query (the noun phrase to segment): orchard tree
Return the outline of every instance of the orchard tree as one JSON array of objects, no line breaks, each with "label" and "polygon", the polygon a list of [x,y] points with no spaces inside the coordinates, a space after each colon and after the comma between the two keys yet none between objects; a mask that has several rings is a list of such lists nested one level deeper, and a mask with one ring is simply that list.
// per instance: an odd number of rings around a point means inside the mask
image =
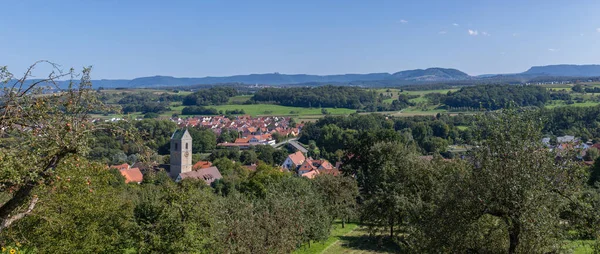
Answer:
[{"label": "orchard tree", "polygon": [[480,141],[479,148],[472,153],[473,167],[469,190],[473,194],[462,197],[473,201],[478,209],[478,216],[473,218],[475,222],[484,215],[493,216],[503,223],[506,228],[506,239],[509,244],[508,253],[524,252],[529,253],[551,248],[558,240],[560,206],[571,199],[581,188],[585,180],[585,171],[577,164],[571,161],[572,156],[568,154],[558,154],[545,148],[541,142],[543,121],[537,111],[518,111],[510,110],[508,111],[480,116],[478,122],[477,135]]},{"label": "orchard tree", "polygon": [[335,176],[328,174],[322,174],[313,179],[313,183],[322,198],[328,213],[331,217],[331,219],[340,219],[342,222],[342,227],[345,227],[345,223],[357,213],[357,207],[358,187],[355,179],[351,177],[341,176]]},{"label": "orchard tree", "polygon": [[[55,177],[55,169],[67,158],[85,155],[88,151],[88,144],[93,132],[106,127],[102,125],[92,123],[90,113],[101,111],[105,108],[101,102],[97,100],[96,93],[92,88],[90,77],[91,68],[84,68],[79,75],[73,69],[63,73],[58,65],[45,61],[39,61],[28,68],[22,78],[15,78],[6,67],[0,67],[0,136],[2,143],[0,150],[0,191],[6,201],[0,204],[0,231],[31,213],[39,201],[39,197],[31,193],[40,185],[51,185]],[[32,79],[34,70],[41,65],[52,67],[52,71],[46,78]],[[69,79],[66,90],[59,86],[59,79]],[[124,131],[120,134],[128,137],[135,136],[131,131]]]}]

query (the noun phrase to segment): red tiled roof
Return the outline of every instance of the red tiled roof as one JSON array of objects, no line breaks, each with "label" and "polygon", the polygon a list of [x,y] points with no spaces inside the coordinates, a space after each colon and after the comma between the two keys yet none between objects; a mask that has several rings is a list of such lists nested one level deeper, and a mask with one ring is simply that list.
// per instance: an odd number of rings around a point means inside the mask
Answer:
[{"label": "red tiled roof", "polygon": [[207,168],[212,166],[212,163],[208,161],[198,161],[197,163],[192,166],[193,170],[201,169],[203,168]]},{"label": "red tiled roof", "polygon": [[292,161],[295,165],[302,165],[306,159],[303,153],[299,151],[298,151],[295,153],[291,154],[288,156]]},{"label": "red tiled roof", "polygon": [[300,167],[299,171],[300,170],[303,171],[316,170],[317,168],[313,165],[313,161],[309,159],[310,160],[305,160]]},{"label": "red tiled roof", "polygon": [[249,142],[249,138],[235,138],[237,139],[233,142],[236,143],[247,143]]},{"label": "red tiled roof", "polygon": [[319,172],[322,174],[327,174],[336,176],[340,175],[340,171],[338,169],[332,168],[330,169],[319,169]]},{"label": "red tiled roof", "polygon": [[319,171],[315,170],[311,170],[313,171],[310,171],[301,175],[304,177],[308,177],[306,178],[312,179],[317,175],[319,174]]},{"label": "red tiled roof", "polygon": [[127,183],[134,182],[139,183],[143,181],[143,175],[139,169],[140,168],[133,168],[129,169],[122,169],[118,171],[125,177],[125,182]]}]

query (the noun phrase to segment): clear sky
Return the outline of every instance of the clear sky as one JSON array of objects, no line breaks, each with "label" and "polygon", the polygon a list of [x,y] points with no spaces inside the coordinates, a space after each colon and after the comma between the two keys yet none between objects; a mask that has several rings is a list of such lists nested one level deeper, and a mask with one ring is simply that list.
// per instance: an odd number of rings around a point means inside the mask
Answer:
[{"label": "clear sky", "polygon": [[600,64],[600,0],[506,0],[452,1],[446,0],[426,1],[328,0],[274,1],[249,0],[231,1],[206,0],[186,1],[180,0],[162,1],[72,0],[51,1],[43,0],[2,0],[0,16],[0,65],[7,65],[17,75],[36,60],[44,59],[75,68],[93,65],[93,79],[135,78],[143,76],[166,75],[180,77],[194,77],[276,72],[289,73],[327,74],[389,72],[418,68],[439,67],[456,68],[472,75],[523,72],[531,66],[565,63],[572,64]]}]

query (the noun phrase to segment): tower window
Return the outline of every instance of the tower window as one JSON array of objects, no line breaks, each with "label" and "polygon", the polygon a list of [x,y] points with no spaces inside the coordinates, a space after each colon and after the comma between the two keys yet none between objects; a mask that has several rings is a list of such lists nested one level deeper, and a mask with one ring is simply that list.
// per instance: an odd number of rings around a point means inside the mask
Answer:
[{"label": "tower window", "polygon": [[185,144],[185,149],[188,149],[188,143]]}]

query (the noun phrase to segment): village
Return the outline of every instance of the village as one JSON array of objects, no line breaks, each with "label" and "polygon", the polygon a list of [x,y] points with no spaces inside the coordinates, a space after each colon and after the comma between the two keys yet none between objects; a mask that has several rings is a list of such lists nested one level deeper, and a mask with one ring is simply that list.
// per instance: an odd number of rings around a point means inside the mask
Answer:
[{"label": "village", "polygon": [[[339,168],[342,162],[337,162],[335,166],[325,159],[314,159],[307,155],[307,150],[294,139],[300,134],[303,124],[296,124],[288,117],[261,117],[239,116],[232,120],[223,116],[201,116],[197,117],[183,118],[175,117],[170,119],[179,127],[170,138],[170,164],[165,167],[172,179],[178,182],[184,179],[196,179],[205,181],[209,185],[222,177],[218,168],[209,161],[203,160],[192,163],[192,138],[187,129],[200,126],[212,130],[217,134],[226,129],[233,130],[239,133],[239,137],[230,143],[219,143],[218,147],[225,148],[235,147],[240,149],[247,149],[257,145],[279,146],[284,143],[288,143],[295,148],[296,152],[289,154],[283,163],[279,167],[280,172],[287,172],[302,177],[306,177],[311,179],[320,174],[327,174],[336,176],[340,174]],[[126,183],[141,183],[143,179],[142,166],[138,163],[131,165],[125,163],[109,167],[116,169],[123,175]],[[256,171],[256,164],[244,166],[248,171]],[[285,138],[279,143],[273,138],[277,135]]]}]

